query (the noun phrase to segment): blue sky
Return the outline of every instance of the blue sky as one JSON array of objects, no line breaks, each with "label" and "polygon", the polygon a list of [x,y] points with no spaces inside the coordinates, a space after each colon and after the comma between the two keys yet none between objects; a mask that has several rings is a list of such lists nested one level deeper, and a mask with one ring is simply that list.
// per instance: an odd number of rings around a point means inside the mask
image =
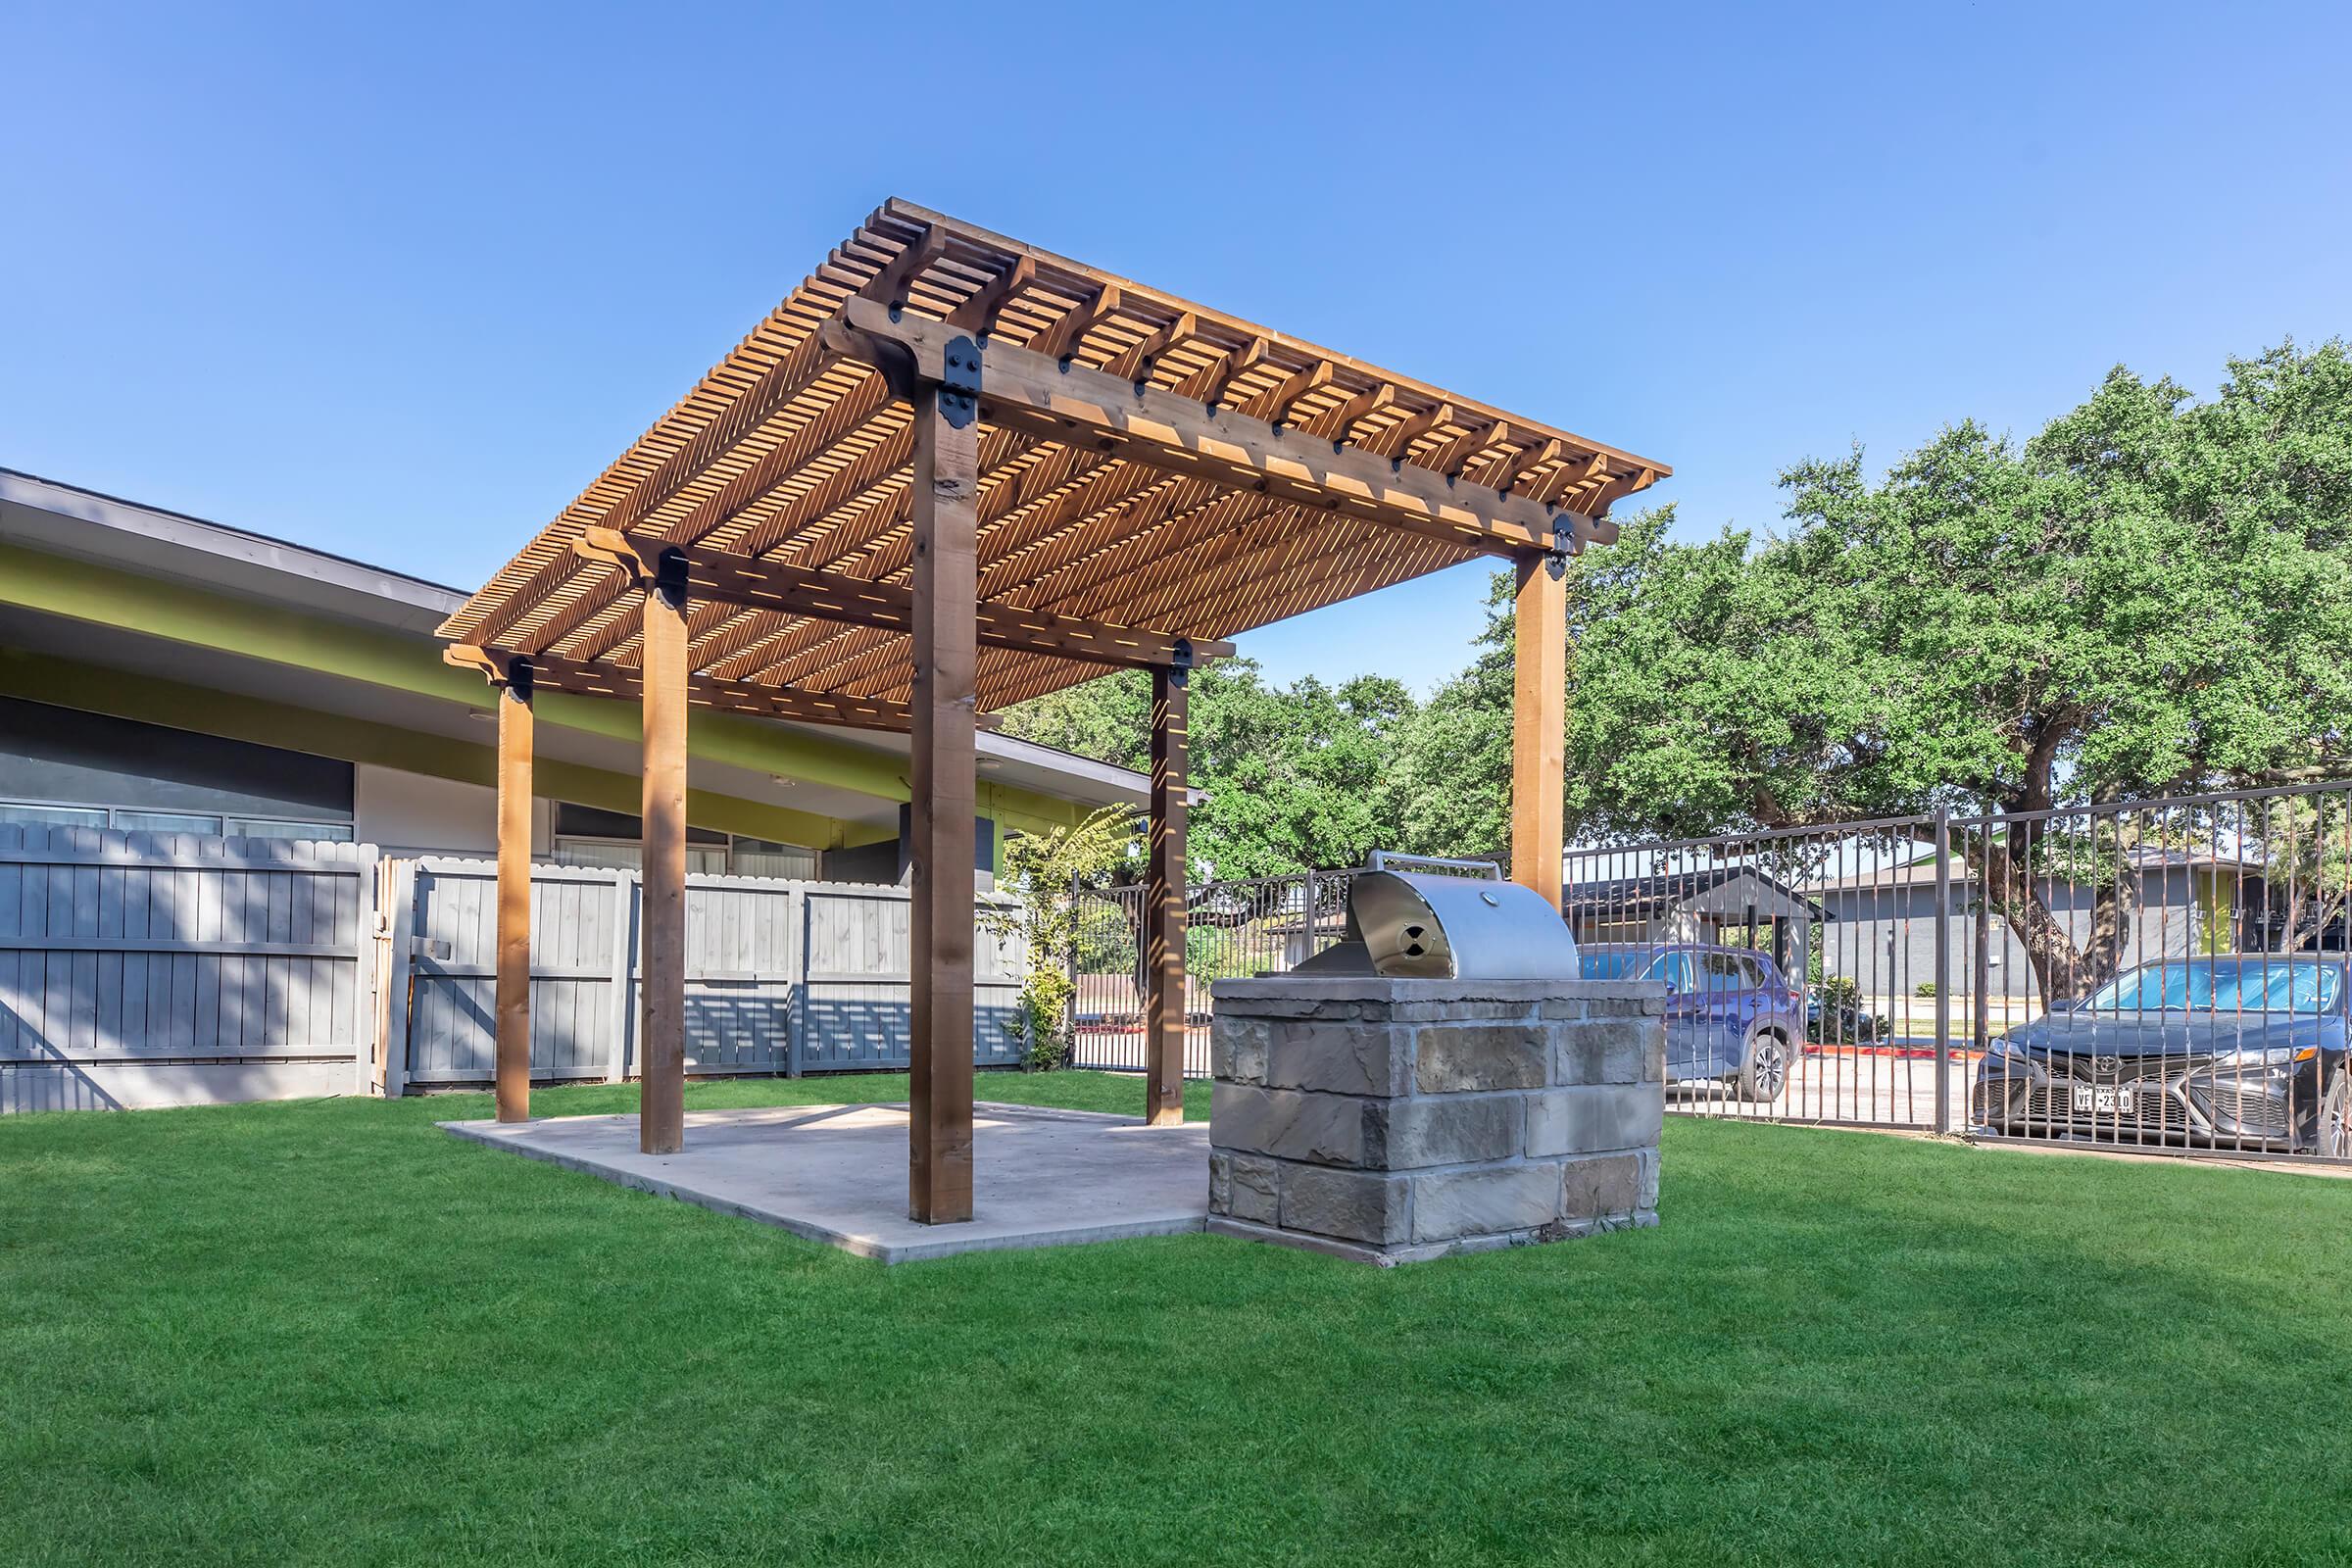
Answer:
[{"label": "blue sky", "polygon": [[[1686,530],[1774,523],[1780,467],[1860,442],[1883,462],[1963,416],[2025,433],[2082,397],[2116,362],[2211,390],[2229,354],[2352,332],[2352,6],[1893,5],[1838,7],[126,7],[0,1],[0,463],[471,586],[562,506],[887,194],[905,197],[1667,463]],[[1386,671],[1424,688],[1465,662],[1486,588],[1468,567],[1244,638],[1277,676]]]}]

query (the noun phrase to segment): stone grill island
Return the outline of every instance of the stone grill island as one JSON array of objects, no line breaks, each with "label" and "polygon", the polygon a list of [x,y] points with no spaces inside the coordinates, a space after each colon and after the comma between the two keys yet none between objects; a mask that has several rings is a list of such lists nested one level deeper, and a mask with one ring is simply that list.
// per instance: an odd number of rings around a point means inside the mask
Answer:
[{"label": "stone grill island", "polygon": [[[1559,1240],[1656,1222],[1662,1108],[1665,989],[1651,982],[1397,974],[1394,969],[1476,968],[1477,937],[1457,910],[1466,896],[1507,912],[1514,940],[1553,913],[1530,894],[1531,910],[1507,905],[1514,886],[1391,875],[1389,881],[1428,892],[1427,918],[1382,922],[1351,899],[1348,937],[1328,968],[1214,985],[1209,1229],[1388,1264],[1475,1250]],[[1576,974],[1573,944],[1558,926],[1568,976]]]}]

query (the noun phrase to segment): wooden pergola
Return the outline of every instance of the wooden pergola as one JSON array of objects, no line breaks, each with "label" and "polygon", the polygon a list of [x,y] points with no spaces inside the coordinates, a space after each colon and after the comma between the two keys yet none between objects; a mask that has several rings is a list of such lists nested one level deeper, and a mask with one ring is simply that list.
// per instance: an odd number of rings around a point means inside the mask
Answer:
[{"label": "wooden pergola", "polygon": [[1151,670],[1153,690],[1147,906],[1147,1119],[1182,1120],[1187,672],[1238,633],[1483,556],[1514,562],[1518,586],[1512,874],[1557,904],[1561,889],[1565,553],[1616,536],[1607,508],[1670,471],[1661,465],[1358,362],[896,200],[881,208],[747,338],[441,627],[452,662],[478,667],[500,689],[498,1116],[527,1117],[531,694],[548,689],[640,702],[644,719],[641,1148],[655,1153],[683,1146],[686,725],[690,708],[909,732],[912,875],[911,1214],[935,1223],[971,1217],[975,729],[994,710],[1126,666]]}]

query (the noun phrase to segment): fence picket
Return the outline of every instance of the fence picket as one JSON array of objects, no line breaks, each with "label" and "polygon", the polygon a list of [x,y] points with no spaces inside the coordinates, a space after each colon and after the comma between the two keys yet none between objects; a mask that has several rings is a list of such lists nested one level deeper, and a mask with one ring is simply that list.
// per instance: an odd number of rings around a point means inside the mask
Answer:
[{"label": "fence picket", "polygon": [[[688,879],[688,1071],[698,1077],[903,1067],[908,1062],[908,893],[906,888],[698,874]],[[632,870],[534,867],[533,1076],[539,1082],[627,1077],[634,1003],[638,879]],[[414,920],[450,948],[418,962],[407,1043],[408,1081],[420,1086],[459,1086],[488,1081],[490,1056],[487,1012],[477,998],[495,965],[482,911],[496,868],[488,861],[429,856],[418,861]],[[976,941],[975,1063],[1014,1065],[1022,1054],[1011,1029],[1023,959],[1017,944],[1006,949],[982,935]]]}]

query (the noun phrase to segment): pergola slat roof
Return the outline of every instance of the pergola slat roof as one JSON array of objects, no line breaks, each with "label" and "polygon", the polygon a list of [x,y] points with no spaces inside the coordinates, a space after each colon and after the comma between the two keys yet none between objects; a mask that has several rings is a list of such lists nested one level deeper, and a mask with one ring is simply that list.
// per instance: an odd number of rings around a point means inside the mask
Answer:
[{"label": "pergola slat roof", "polygon": [[[588,530],[616,532],[645,559],[664,546],[694,547],[697,567],[686,624],[695,702],[793,718],[839,710],[844,723],[896,724],[911,695],[911,639],[872,603],[848,620],[804,612],[830,588],[910,582],[914,422],[892,367],[954,352],[958,338],[980,344],[978,565],[983,630],[975,702],[988,711],[1102,674],[1106,663],[1149,662],[1176,636],[1215,651],[1217,640],[1461,562],[1612,537],[1606,507],[1671,471],[1662,465],[1354,361],[895,200],[879,210],[714,369],[442,626],[443,636],[498,654],[546,655],[542,676],[625,687],[640,662],[637,579]],[[704,569],[758,561],[793,569],[780,590],[746,565],[734,599],[708,598]],[[991,610],[1017,616],[991,645]]]}]

